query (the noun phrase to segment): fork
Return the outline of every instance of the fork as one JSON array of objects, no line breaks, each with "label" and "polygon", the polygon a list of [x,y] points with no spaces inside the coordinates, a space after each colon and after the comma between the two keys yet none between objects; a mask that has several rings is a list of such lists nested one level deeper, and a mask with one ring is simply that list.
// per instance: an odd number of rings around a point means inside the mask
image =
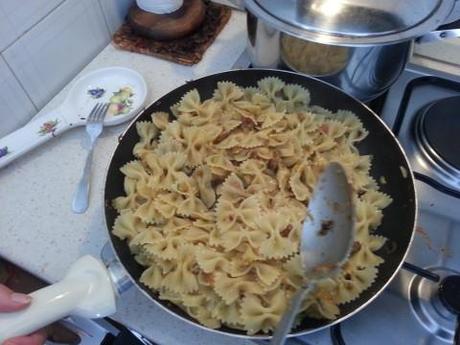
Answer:
[{"label": "fork", "polygon": [[72,207],[73,212],[78,213],[83,213],[87,210],[89,201],[89,196],[90,176],[93,151],[97,139],[103,131],[103,122],[109,106],[109,103],[97,103],[91,111],[87,119],[86,126],[86,131],[90,140],[90,144],[82,176],[79,182],[73,198]]}]

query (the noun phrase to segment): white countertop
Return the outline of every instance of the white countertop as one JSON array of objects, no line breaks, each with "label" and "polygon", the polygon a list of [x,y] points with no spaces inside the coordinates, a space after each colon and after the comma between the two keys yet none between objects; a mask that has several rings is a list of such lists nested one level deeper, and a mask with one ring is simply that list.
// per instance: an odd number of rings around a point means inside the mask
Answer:
[{"label": "white countertop", "polygon": [[[78,258],[87,253],[99,257],[102,247],[109,240],[103,219],[103,183],[110,156],[117,144],[117,137],[126,128],[127,124],[117,126],[105,129],[95,148],[89,210],[84,214],[78,215],[71,212],[71,199],[83,168],[86,151],[80,146],[85,135],[83,127],[69,131],[22,157],[0,171],[0,255],[49,282],[57,281],[64,275],[68,267]],[[147,104],[189,80],[213,73],[230,69],[246,46],[245,15],[241,12],[233,12],[229,22],[206,53],[202,61],[194,66],[183,66],[147,56],[121,51],[109,45],[76,77],[98,68],[110,66],[124,66],[139,71],[147,81],[148,89]],[[113,318],[138,331],[159,344],[228,344],[237,345],[250,343],[200,330],[168,314],[156,306],[134,287],[118,299],[118,311]],[[36,116],[41,116],[62,102],[69,89],[71,82]]]}]

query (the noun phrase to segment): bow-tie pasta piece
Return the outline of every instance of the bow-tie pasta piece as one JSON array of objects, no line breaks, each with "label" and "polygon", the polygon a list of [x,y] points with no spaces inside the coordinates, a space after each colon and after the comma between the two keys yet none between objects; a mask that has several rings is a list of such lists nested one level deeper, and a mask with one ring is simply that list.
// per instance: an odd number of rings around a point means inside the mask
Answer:
[{"label": "bow-tie pasta piece", "polygon": [[358,142],[364,140],[367,135],[368,135],[368,131],[364,127],[362,122],[353,112],[346,110],[340,110],[337,112],[337,116],[343,124],[347,129],[348,140],[351,142]]},{"label": "bow-tie pasta piece", "polygon": [[183,153],[168,153],[159,157],[158,162],[159,167],[161,170],[161,174],[157,174],[160,176],[159,187],[166,190],[175,191],[175,184],[177,181],[178,176],[183,176],[184,174],[183,169],[186,163],[186,155]]},{"label": "bow-tie pasta piece", "polygon": [[300,254],[296,253],[287,260],[282,266],[283,270],[281,274],[281,277],[284,285],[291,288],[295,290],[303,286],[304,278],[304,272],[302,268]]},{"label": "bow-tie pasta piece", "polygon": [[152,265],[143,272],[140,278],[140,282],[144,284],[150,288],[156,290],[160,288],[164,277],[163,275],[160,267],[156,265]]},{"label": "bow-tie pasta piece", "polygon": [[126,239],[129,241],[133,239],[137,234],[145,230],[145,226],[140,220],[140,219],[135,216],[131,210],[123,210],[120,214],[116,219],[113,228],[112,233],[122,240]]},{"label": "bow-tie pasta piece", "polygon": [[299,244],[292,241],[284,235],[286,230],[290,226],[288,217],[284,217],[274,212],[270,212],[257,219],[260,230],[266,235],[266,239],[261,242],[259,250],[264,257],[268,259],[279,259],[286,258],[298,251]]},{"label": "bow-tie pasta piece", "polygon": [[169,124],[169,114],[165,112],[157,112],[152,114],[152,121],[155,126],[156,127],[160,130],[163,131],[166,129]]},{"label": "bow-tie pasta piece", "polygon": [[197,262],[202,271],[206,273],[212,273],[216,271],[221,271],[229,273],[232,272],[232,263],[229,258],[229,255],[224,253],[219,252],[213,249],[206,248],[202,246],[198,246],[196,252],[196,256]]},{"label": "bow-tie pasta piece", "polygon": [[391,204],[392,200],[392,198],[388,195],[379,191],[375,190],[368,190],[370,191],[365,191],[360,198],[362,200],[373,206],[378,209],[381,210],[385,208]]},{"label": "bow-tie pasta piece", "polygon": [[258,86],[261,92],[268,96],[269,98],[273,100],[281,96],[282,90],[285,85],[285,83],[278,78],[274,77],[267,77],[263,79],[262,79],[258,82]]},{"label": "bow-tie pasta piece", "polygon": [[179,152],[183,150],[183,145],[177,140],[173,138],[168,138],[158,143],[158,144],[153,152],[158,155],[161,156],[168,153],[172,153]]},{"label": "bow-tie pasta piece", "polygon": [[207,155],[210,153],[210,145],[213,141],[220,133],[221,129],[217,126],[213,125],[207,125],[203,127],[192,126],[194,127],[188,127],[183,129],[185,152],[187,158],[186,163],[187,166],[195,167],[204,163]]},{"label": "bow-tie pasta piece", "polygon": [[285,293],[281,290],[275,292],[270,296],[264,299],[262,297],[249,293],[243,298],[241,310],[242,318],[244,320],[245,328],[248,332],[248,334],[254,334],[260,331],[267,332],[275,328],[282,316],[286,308],[288,302]]},{"label": "bow-tie pasta piece", "polygon": [[[235,258],[239,258],[237,262],[235,262],[234,267],[239,264],[242,265],[248,265],[253,262],[256,261],[260,261],[264,259],[261,256],[257,251],[257,249],[253,247],[250,243],[244,243],[239,246],[235,248],[232,254]],[[231,275],[235,275],[235,273],[233,270]]]},{"label": "bow-tie pasta piece", "polygon": [[311,166],[308,162],[302,162],[302,163],[294,167],[293,172],[289,180],[289,184],[291,189],[298,201],[305,201],[309,200],[312,192],[317,180],[318,172],[318,167]]},{"label": "bow-tie pasta piece", "polygon": [[230,173],[236,169],[228,157],[223,155],[224,154],[213,154],[207,157],[206,158],[206,163],[207,167],[211,170],[212,174],[220,178],[224,178]]},{"label": "bow-tie pasta piece", "polygon": [[283,87],[283,93],[284,97],[290,106],[286,110],[290,112],[299,111],[303,111],[309,105],[310,101],[310,92],[304,88],[299,85],[293,84],[288,84]]},{"label": "bow-tie pasta piece", "polygon": [[157,143],[155,140],[159,133],[158,129],[153,123],[145,121],[141,121],[136,123],[137,132],[141,140],[134,146],[133,153],[136,157],[141,157],[144,153],[154,149]]},{"label": "bow-tie pasta piece", "polygon": [[149,175],[148,173],[145,169],[141,162],[136,160],[137,161],[132,161],[127,163],[120,168],[120,170],[126,177],[139,181],[146,183],[148,181]]},{"label": "bow-tie pasta piece", "polygon": [[161,155],[165,153],[166,153],[164,149],[160,151],[160,145],[163,144],[173,141],[173,142],[182,143],[184,142],[183,134],[183,130],[184,126],[179,122],[178,121],[174,121],[169,123],[168,124],[166,128],[166,129],[162,131],[159,137],[158,148],[154,151],[157,153]]},{"label": "bow-tie pasta piece", "polygon": [[290,139],[282,145],[276,148],[278,152],[283,164],[287,167],[291,168],[295,165],[303,161],[304,159],[304,151],[301,143],[295,140]]},{"label": "bow-tie pasta piece", "polygon": [[177,248],[177,254],[175,258],[175,265],[174,269],[166,274],[162,282],[162,287],[168,290],[179,293],[190,293],[196,291],[199,287],[196,275],[194,274],[193,270],[196,263],[195,254],[195,247],[191,245],[182,245]]},{"label": "bow-tie pasta piece", "polygon": [[377,268],[374,266],[360,266],[358,259],[351,259],[345,266],[342,274],[336,279],[337,287],[337,293],[336,297],[339,303],[347,303],[355,299],[374,282],[377,275]]},{"label": "bow-tie pasta piece", "polygon": [[263,137],[253,133],[243,128],[244,129],[238,129],[234,131],[227,137],[223,140],[219,142],[216,146],[219,149],[229,149],[237,147],[249,149],[258,147],[264,145],[266,141]]},{"label": "bow-tie pasta piece", "polygon": [[220,301],[212,310],[212,316],[224,323],[238,329],[244,329],[243,322],[240,312],[240,308],[239,303],[233,303],[229,305],[223,301]]},{"label": "bow-tie pasta piece", "polygon": [[258,283],[254,276],[250,274],[245,275],[240,277],[231,277],[225,273],[220,272],[216,272],[215,275],[216,277],[214,285],[214,289],[217,294],[224,300],[226,304],[231,304],[233,303],[242,296],[246,294],[253,294],[260,295],[264,293],[265,291],[262,285]]},{"label": "bow-tie pasta piece", "polygon": [[259,247],[259,244],[267,237],[264,233],[257,229],[252,229],[247,227],[243,225],[237,224],[237,225],[228,230],[224,232],[220,231],[219,228],[213,230],[210,235],[210,243],[214,246],[219,246],[223,248],[226,252],[233,250],[246,243],[247,243],[254,247]]},{"label": "bow-tie pasta piece", "polygon": [[169,192],[164,192],[158,195],[152,202],[154,208],[160,213],[162,217],[166,219],[170,219],[174,217],[177,211],[179,205],[183,200],[183,196],[177,193]]},{"label": "bow-tie pasta piece", "polygon": [[185,94],[182,98],[180,102],[176,107],[177,111],[184,113],[192,113],[197,114],[201,111],[202,107],[201,99],[200,95],[196,89],[193,89]]},{"label": "bow-tie pasta piece", "polygon": [[258,261],[254,261],[249,264],[242,262],[233,266],[231,274],[232,277],[237,277],[245,275],[251,272],[255,272],[258,280],[267,288],[271,286],[279,277],[281,273],[279,268],[277,266],[262,262]]},{"label": "bow-tie pasta piece", "polygon": [[240,167],[239,171],[248,178],[248,186],[249,184],[248,191],[251,192],[256,192],[260,191],[273,192],[277,189],[277,182],[275,178],[267,174],[267,166],[266,162],[259,160],[253,159],[249,159],[242,163]]},{"label": "bow-tie pasta piece", "polygon": [[216,207],[217,227],[223,232],[230,229],[236,224],[241,224],[246,226],[255,228],[257,226],[256,222],[260,215],[260,207],[257,195],[253,195],[243,200],[237,207],[231,202],[225,200],[221,200]]},{"label": "bow-tie pasta piece", "polygon": [[115,209],[119,212],[125,209],[135,209],[139,204],[136,192],[136,180],[125,176],[124,181],[124,191],[127,196],[121,196],[114,199],[112,204]]},{"label": "bow-tie pasta piece", "polygon": [[200,198],[207,207],[210,208],[213,206],[216,200],[216,194],[215,190],[212,185],[212,174],[210,168],[207,166],[201,166],[196,168],[192,176],[196,182],[199,192]]},{"label": "bow-tie pasta piece", "polygon": [[280,112],[276,112],[274,111],[272,112],[265,112],[261,115],[262,119],[261,128],[265,129],[266,128],[272,127],[282,120],[286,115],[286,114]]},{"label": "bow-tie pasta piece", "polygon": [[139,253],[143,251],[144,249],[144,245],[146,244],[153,243],[156,239],[155,234],[158,233],[162,233],[160,232],[162,231],[157,228],[151,227],[147,227],[142,231],[138,233],[133,237],[129,243],[129,247],[132,253]]},{"label": "bow-tie pasta piece", "polygon": [[[233,103],[233,109],[242,117],[247,119],[245,120],[250,120],[256,127],[261,120],[259,119],[261,115],[264,110],[259,106],[258,105],[246,100],[241,100]],[[246,125],[251,125],[248,123],[246,123]]]},{"label": "bow-tie pasta piece", "polygon": [[235,204],[240,202],[251,195],[246,189],[242,181],[235,173],[231,173],[220,187],[218,191],[221,201],[228,201],[231,203]]},{"label": "bow-tie pasta piece", "polygon": [[157,203],[156,205],[155,199],[149,199],[141,205],[134,211],[134,215],[138,218],[145,224],[160,224],[164,223],[166,219],[162,215],[157,208]]},{"label": "bow-tie pasta piece", "polygon": [[178,248],[181,244],[180,237],[176,236],[173,234],[166,234],[162,233],[161,228],[155,227],[149,227],[148,229],[137,236],[133,239],[134,243],[130,243],[131,248],[134,252],[136,248],[142,248],[138,251],[143,252],[143,253],[152,257],[161,259],[166,260],[174,260],[177,256]]},{"label": "bow-tie pasta piece", "polygon": [[227,106],[232,103],[242,98],[244,94],[240,87],[233,83],[224,81],[224,82],[217,82],[217,88],[214,92],[213,97],[215,101],[220,102],[224,105]]},{"label": "bow-tie pasta piece", "polygon": [[189,196],[178,205],[177,212],[179,215],[187,217],[192,216],[196,214],[205,213],[208,209],[201,199],[197,197],[192,195],[193,196]]},{"label": "bow-tie pasta piece", "polygon": [[365,236],[371,230],[376,228],[380,224],[383,217],[382,211],[366,201],[357,200],[355,201],[356,213],[356,229],[357,231],[356,236],[359,240],[361,236]]},{"label": "bow-tie pasta piece", "polygon": [[214,305],[205,306],[191,307],[190,307],[186,309],[190,315],[199,321],[199,322],[207,327],[212,328],[218,328],[222,325],[221,324],[219,320],[213,316]]},{"label": "bow-tie pasta piece", "polygon": [[312,296],[307,297],[303,304],[302,309],[309,315],[314,318],[323,319],[327,319],[334,320],[340,312],[340,310],[337,305],[336,297],[335,292],[332,288],[337,284],[331,279],[318,282],[317,287]]}]

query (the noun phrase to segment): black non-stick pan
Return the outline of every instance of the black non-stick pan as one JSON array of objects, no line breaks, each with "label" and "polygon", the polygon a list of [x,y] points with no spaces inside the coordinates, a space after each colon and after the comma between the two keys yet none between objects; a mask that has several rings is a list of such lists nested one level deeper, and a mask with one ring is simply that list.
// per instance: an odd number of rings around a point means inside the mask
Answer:
[{"label": "black non-stick pan", "polygon": [[[138,121],[150,120],[152,112],[163,111],[168,112],[171,106],[178,102],[185,93],[196,87],[203,99],[211,97],[219,81],[230,81],[244,87],[256,86],[257,81],[266,77],[277,77],[288,83],[293,83],[301,85],[310,90],[312,103],[332,110],[345,109],[350,110],[358,116],[370,133],[368,137],[357,145],[361,153],[373,155],[371,174],[376,180],[384,177],[387,182],[381,186],[382,190],[393,198],[393,202],[384,211],[383,222],[376,231],[388,239],[387,244],[377,252],[384,259],[384,263],[380,265],[377,280],[356,299],[349,303],[340,306],[340,314],[335,321],[304,318],[301,324],[289,335],[300,335],[315,331],[341,321],[362,309],[380,293],[384,290],[401,266],[413,237],[416,214],[416,203],[413,177],[404,153],[394,136],[381,120],[366,106],[336,88],[318,80],[293,73],[274,70],[249,69],[226,72],[205,77],[188,83],[172,91],[154,103],[133,121],[123,135],[114,153],[107,172],[105,191],[105,213],[107,228],[111,242],[119,260],[107,263],[107,267],[99,260],[90,256],[84,256],[75,262],[61,281],[31,294],[32,302],[30,306],[21,312],[0,314],[0,342],[12,337],[30,333],[67,315],[74,315],[92,318],[107,316],[115,313],[117,292],[126,282],[123,267],[136,286],[148,296],[152,302],[162,307],[168,312],[187,321],[194,326],[205,328],[178,307],[166,301],[162,301],[149,289],[138,281],[144,268],[136,263],[125,242],[112,235],[111,230],[118,213],[111,207],[113,199],[124,194],[124,177],[119,168],[135,158],[132,153],[133,147],[139,140],[135,124]],[[265,338],[270,336],[265,334],[247,335],[243,332],[225,327],[213,331],[246,338]]]},{"label": "black non-stick pan", "polygon": [[[392,133],[379,117],[365,105],[336,88],[318,80],[294,73],[276,70],[249,69],[224,72],[192,81],[174,90],[157,100],[133,121],[121,138],[112,158],[107,175],[105,190],[105,213],[108,231],[114,248],[119,259],[138,287],[154,302],[162,306],[169,312],[198,326],[202,326],[178,307],[169,302],[160,300],[151,290],[138,281],[144,268],[135,261],[125,241],[121,241],[110,232],[118,213],[111,205],[114,198],[124,194],[123,185],[124,177],[119,168],[135,158],[132,153],[133,147],[139,140],[135,125],[136,121],[149,121],[152,112],[163,111],[168,112],[173,104],[177,103],[188,90],[197,89],[203,99],[210,98],[219,81],[230,81],[242,87],[256,86],[258,80],[267,77],[277,77],[285,82],[298,84],[308,89],[311,94],[311,103],[334,111],[340,109],[350,110],[356,114],[369,132],[368,137],[357,146],[361,154],[369,154],[373,156],[371,174],[377,180],[382,176],[387,182],[380,189],[391,196],[394,201],[384,211],[383,221],[376,232],[388,238],[387,244],[377,253],[384,259],[384,263],[380,265],[377,280],[355,300],[340,306],[340,316],[334,321],[305,318],[291,335],[300,335],[315,331],[343,320],[360,310],[381,293],[399,270],[407,252],[413,236],[416,216],[416,202],[413,178],[404,152]],[[243,332],[225,327],[213,331],[237,336],[250,337]],[[401,173],[402,168],[408,171],[407,175]]]}]

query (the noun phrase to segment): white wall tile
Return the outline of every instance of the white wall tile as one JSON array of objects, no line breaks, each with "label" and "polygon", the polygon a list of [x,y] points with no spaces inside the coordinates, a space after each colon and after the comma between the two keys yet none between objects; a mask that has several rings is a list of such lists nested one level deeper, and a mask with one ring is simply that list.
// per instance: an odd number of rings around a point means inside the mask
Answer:
[{"label": "white wall tile", "polygon": [[67,0],[2,53],[5,59],[21,83],[35,105],[39,108],[43,106],[95,56],[110,42],[110,36],[107,29],[102,11],[97,1],[93,0]]},{"label": "white wall tile", "polygon": [[112,34],[115,32],[124,21],[129,9],[134,2],[134,0],[99,0],[103,9],[104,13],[107,23],[109,29]]},{"label": "white wall tile", "polygon": [[26,94],[1,56],[0,57],[0,126],[0,138],[26,124],[37,111],[33,104],[29,99]]},{"label": "white wall tile", "polygon": [[2,51],[10,44],[15,41],[18,37],[24,33],[61,3],[64,0],[0,0],[0,51]]}]

